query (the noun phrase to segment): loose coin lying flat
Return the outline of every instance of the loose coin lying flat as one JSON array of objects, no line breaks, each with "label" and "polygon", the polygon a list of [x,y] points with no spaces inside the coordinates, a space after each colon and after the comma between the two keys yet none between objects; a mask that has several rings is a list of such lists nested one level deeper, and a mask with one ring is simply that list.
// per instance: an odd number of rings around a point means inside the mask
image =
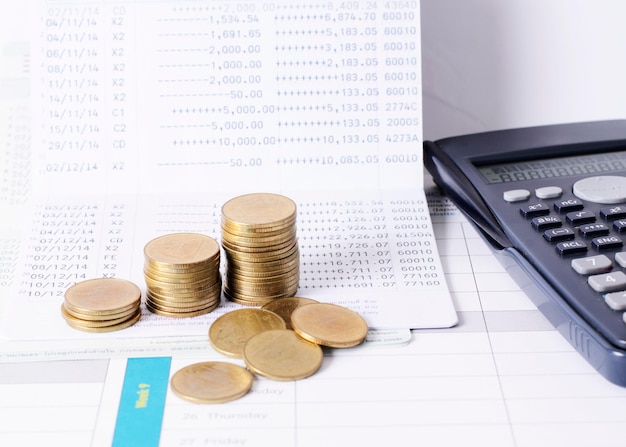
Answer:
[{"label": "loose coin lying flat", "polygon": [[280,298],[269,302],[262,306],[262,308],[274,312],[280,316],[285,320],[288,329],[292,329],[291,318],[292,311],[300,306],[308,304],[317,303],[317,301],[309,298],[299,297],[287,297],[283,298]]},{"label": "loose coin lying flat", "polygon": [[270,311],[257,308],[245,308],[231,311],[220,316],[212,323],[209,329],[209,340],[212,346],[218,351],[223,354],[231,357],[242,358],[244,345],[254,335],[265,330],[276,329],[286,329],[286,322],[278,315]]},{"label": "loose coin lying flat", "polygon": [[342,348],[356,346],[365,340],[368,330],[367,323],[359,314],[345,307],[328,303],[315,303],[298,307],[291,313],[291,323],[296,333],[304,339],[324,346]]},{"label": "loose coin lying flat", "polygon": [[171,377],[170,384],[172,391],[181,398],[195,403],[222,403],[237,399],[245,395],[251,388],[253,381],[253,375],[243,367],[231,363],[214,361],[212,362],[203,362],[189,365],[179,370]]},{"label": "loose coin lying flat", "polygon": [[261,332],[251,337],[244,346],[243,357],[246,364],[252,372],[274,380],[280,380],[287,381],[303,379],[312,375],[320,368],[323,358],[323,353],[320,346],[305,340],[298,336],[294,331],[285,329],[276,329]]}]

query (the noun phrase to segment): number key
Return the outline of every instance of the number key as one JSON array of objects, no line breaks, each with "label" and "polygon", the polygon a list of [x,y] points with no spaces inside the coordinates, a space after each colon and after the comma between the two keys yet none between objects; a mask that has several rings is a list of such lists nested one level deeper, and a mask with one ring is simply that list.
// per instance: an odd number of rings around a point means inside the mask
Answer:
[{"label": "number key", "polygon": [[604,292],[612,292],[626,289],[626,275],[621,270],[609,273],[595,275],[588,277],[588,284],[596,291],[601,293]]},{"label": "number key", "polygon": [[603,255],[602,255],[573,259],[571,262],[571,266],[578,274],[587,275],[609,272],[612,268],[612,262],[607,256]]}]

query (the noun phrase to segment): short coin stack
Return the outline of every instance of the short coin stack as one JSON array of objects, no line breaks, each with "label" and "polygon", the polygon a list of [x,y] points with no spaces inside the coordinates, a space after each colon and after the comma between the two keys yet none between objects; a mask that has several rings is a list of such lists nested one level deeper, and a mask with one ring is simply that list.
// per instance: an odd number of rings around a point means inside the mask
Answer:
[{"label": "short coin stack", "polygon": [[254,193],[236,197],[223,204],[221,221],[222,243],[226,257],[226,267],[224,293],[229,300],[243,305],[260,306],[272,300],[295,295],[298,288],[299,276],[299,249],[296,236],[296,205],[291,199],[277,194],[267,193]]},{"label": "short coin stack", "polygon": [[219,270],[220,262],[220,247],[216,240],[208,236],[195,233],[173,233],[158,237],[148,242],[144,248],[145,261],[144,274],[147,288],[146,293],[146,306],[152,313],[170,317],[191,317],[209,313],[219,305],[220,301],[222,282]]},{"label": "short coin stack", "polygon": [[109,332],[127,328],[139,320],[141,315],[140,305],[141,301],[141,291],[135,284],[126,280],[117,278],[97,278],[76,283],[65,291],[65,299],[61,309],[62,315],[68,325],[79,330],[89,332]]}]

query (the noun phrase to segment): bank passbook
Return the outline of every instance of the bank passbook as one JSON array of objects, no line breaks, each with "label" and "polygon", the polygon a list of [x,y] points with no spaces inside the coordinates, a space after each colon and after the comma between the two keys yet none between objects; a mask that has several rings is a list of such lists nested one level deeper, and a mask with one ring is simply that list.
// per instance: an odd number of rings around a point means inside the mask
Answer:
[{"label": "bank passbook", "polygon": [[626,385],[626,119],[562,124],[503,130],[452,137],[424,143],[424,164],[438,185],[475,226],[508,272],[543,314],[583,357],[608,380],[620,386]]}]

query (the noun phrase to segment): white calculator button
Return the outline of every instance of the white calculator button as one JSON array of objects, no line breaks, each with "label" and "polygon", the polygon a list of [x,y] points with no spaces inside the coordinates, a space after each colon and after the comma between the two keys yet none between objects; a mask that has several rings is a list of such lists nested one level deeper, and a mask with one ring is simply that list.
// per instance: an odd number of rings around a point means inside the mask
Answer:
[{"label": "white calculator button", "polygon": [[571,262],[571,267],[578,273],[584,275],[588,275],[609,272],[612,268],[612,262],[606,255],[597,255],[588,257],[573,259]]},{"label": "white calculator button", "polygon": [[514,190],[509,190],[504,192],[503,195],[504,200],[508,202],[515,202],[519,201],[526,200],[530,197],[530,191],[523,189],[518,189]]},{"label": "white calculator button", "polygon": [[560,187],[556,186],[547,186],[549,187],[536,188],[535,193],[536,197],[542,199],[546,199],[560,197],[563,191]]},{"label": "white calculator button", "polygon": [[601,293],[604,292],[612,292],[626,289],[626,274],[620,271],[616,271],[609,273],[601,274],[588,277],[588,284],[596,291]]},{"label": "white calculator button", "polygon": [[604,296],[606,302],[611,309],[619,311],[626,310],[626,292],[621,291],[619,292],[615,292],[609,293]]},{"label": "white calculator button", "polygon": [[626,252],[619,252],[615,254],[615,260],[621,267],[625,268],[626,266]]},{"label": "white calculator button", "polygon": [[593,176],[575,182],[573,186],[573,192],[578,198],[596,203],[607,204],[614,204],[621,203],[626,201],[626,177],[620,176]]}]

